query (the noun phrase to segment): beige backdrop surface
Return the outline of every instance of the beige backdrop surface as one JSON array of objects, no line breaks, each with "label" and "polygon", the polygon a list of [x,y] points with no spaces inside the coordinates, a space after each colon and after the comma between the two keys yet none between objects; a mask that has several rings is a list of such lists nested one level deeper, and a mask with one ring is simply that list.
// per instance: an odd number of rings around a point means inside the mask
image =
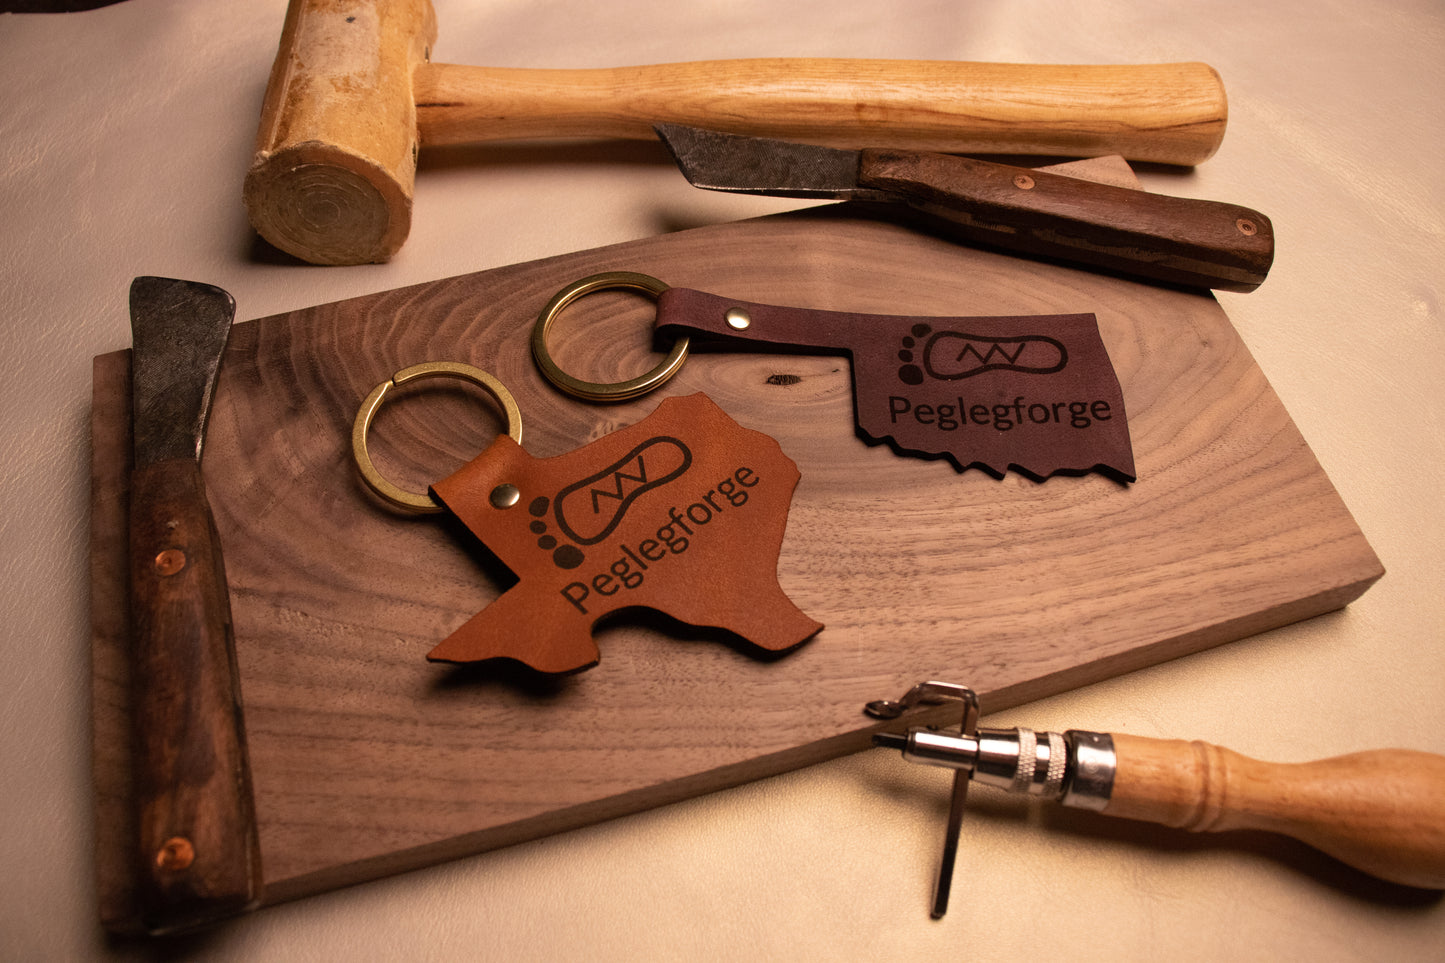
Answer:
[{"label": "beige backdrop surface", "polygon": [[[1230,126],[1219,154],[1193,171],[1142,169],[1148,190],[1233,201],[1268,213],[1279,236],[1279,256],[1263,288],[1218,297],[1384,563],[1388,575],[1348,610],[986,719],[989,724],[1089,728],[1212,740],[1261,758],[1292,761],[1390,745],[1445,752],[1445,547],[1445,378],[1442,300],[1445,14],[1437,3],[910,2],[598,4],[438,0],[437,60],[512,66],[580,67],[750,56],[852,56],[1068,63],[1203,60],[1219,69],[1230,95]],[[135,274],[211,280],[236,295],[241,321],[392,287],[798,206],[795,202],[707,194],[688,188],[656,145],[520,145],[449,151],[423,159],[411,239],[390,265],[323,269],[286,264],[253,242],[238,196],[285,4],[134,0],[77,15],[0,15],[0,360],[3,612],[0,622],[0,959],[149,958],[157,947],[107,943],[94,921],[88,727],[87,463],[91,357],[129,344],[124,292]],[[623,820],[277,908],[178,946],[182,954],[222,960],[563,959],[1019,959],[1433,959],[1445,944],[1445,910],[1438,897],[1376,884],[1290,842],[1201,838],[1050,811],[975,792],[948,917],[930,922],[927,911],[948,779],[878,750]]]}]

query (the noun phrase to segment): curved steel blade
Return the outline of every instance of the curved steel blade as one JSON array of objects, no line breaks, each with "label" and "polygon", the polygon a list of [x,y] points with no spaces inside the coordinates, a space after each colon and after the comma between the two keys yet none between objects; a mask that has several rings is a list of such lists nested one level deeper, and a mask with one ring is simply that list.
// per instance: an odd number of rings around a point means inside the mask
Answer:
[{"label": "curved steel blade", "polygon": [[132,394],[135,467],[140,468],[167,459],[188,458],[199,460],[217,373],[235,313],[234,298],[220,287],[197,282],[146,276],[135,278],[129,291],[133,340],[132,363]]}]

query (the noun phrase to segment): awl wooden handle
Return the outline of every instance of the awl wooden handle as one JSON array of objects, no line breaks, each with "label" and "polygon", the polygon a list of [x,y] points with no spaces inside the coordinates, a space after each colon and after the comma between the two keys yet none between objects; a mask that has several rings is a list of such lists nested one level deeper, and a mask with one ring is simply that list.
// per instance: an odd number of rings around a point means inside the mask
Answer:
[{"label": "awl wooden handle", "polygon": [[1362,752],[1298,765],[1265,763],[1208,743],[1114,734],[1112,738],[1117,759],[1113,788],[1103,813],[1197,831],[1264,830],[1292,836],[1380,878],[1419,887],[1445,888],[1445,756],[1399,749]]},{"label": "awl wooden handle", "polygon": [[137,893],[142,925],[154,934],[200,926],[254,907],[261,898],[260,854],[242,724],[228,594],[220,552],[198,465],[191,459],[173,459],[138,469],[132,477],[130,525],[138,825],[139,884]]},{"label": "awl wooden handle", "polygon": [[1205,63],[1080,66],[934,61],[770,58],[568,70],[500,68],[425,63],[417,66],[413,81],[419,137],[424,146],[498,140],[559,137],[653,138],[652,124],[662,122],[849,148],[874,146],[954,153],[1031,154],[1082,157],[1116,154],[1135,160],[1193,166],[1213,155],[1222,140],[1227,120],[1227,100],[1219,75]]},{"label": "awl wooden handle", "polygon": [[1292,836],[1379,878],[1417,887],[1445,889],[1445,756],[1397,748],[1365,752],[1301,764],[1268,764],[1210,744],[1083,731],[1037,732],[1023,729],[980,729],[969,735],[914,728],[906,734],[876,733],[874,743],[901,749],[910,761],[970,772],[973,780],[1007,790],[1055,800],[1065,805],[1195,831],[1264,830]]}]

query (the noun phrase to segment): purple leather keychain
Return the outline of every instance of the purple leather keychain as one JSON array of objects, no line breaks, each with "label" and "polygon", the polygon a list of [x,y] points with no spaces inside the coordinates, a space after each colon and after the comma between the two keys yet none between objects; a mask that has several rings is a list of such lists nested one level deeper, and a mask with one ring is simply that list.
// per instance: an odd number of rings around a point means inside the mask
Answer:
[{"label": "purple leather keychain", "polygon": [[[691,349],[787,351],[843,355],[851,358],[856,428],[869,443],[888,442],[898,453],[925,458],[946,457],[961,472],[975,466],[1000,479],[1010,468],[1035,480],[1097,472],[1123,483],[1134,482],[1136,474],[1122,390],[1099,333],[1096,317],[1090,313],[991,317],[917,317],[838,312],[754,303],[668,285],[646,275],[611,271],[580,280],[557,293],[539,318],[531,340],[535,359],[550,380],[573,395],[595,401],[623,400],[657,388],[679,370]],[[658,301],[654,332],[660,345],[671,345],[668,357],[652,372],[627,382],[597,384],[574,379],[554,365],[546,346],[547,329],[563,307],[583,294],[606,288],[627,288],[647,292]]]}]

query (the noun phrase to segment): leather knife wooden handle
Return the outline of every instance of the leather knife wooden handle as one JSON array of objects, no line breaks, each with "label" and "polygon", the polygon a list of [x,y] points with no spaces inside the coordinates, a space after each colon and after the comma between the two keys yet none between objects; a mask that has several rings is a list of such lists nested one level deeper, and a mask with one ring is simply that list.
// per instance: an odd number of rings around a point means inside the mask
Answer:
[{"label": "leather knife wooden handle", "polygon": [[196,927],[257,906],[262,890],[258,837],[244,741],[228,592],[218,539],[197,461],[178,457],[143,466],[133,474],[130,507],[130,561],[135,638],[134,689],[136,723],[140,874],[137,893],[142,923],[152,934]]},{"label": "leather knife wooden handle", "polygon": [[1255,210],[1226,203],[1148,193],[1046,172],[951,155],[867,148],[860,153],[857,187],[885,191],[930,216],[947,230],[966,239],[1031,254],[1062,259],[1173,284],[1244,292],[1253,290],[1265,279],[1273,259],[1275,234],[1268,218]]}]

